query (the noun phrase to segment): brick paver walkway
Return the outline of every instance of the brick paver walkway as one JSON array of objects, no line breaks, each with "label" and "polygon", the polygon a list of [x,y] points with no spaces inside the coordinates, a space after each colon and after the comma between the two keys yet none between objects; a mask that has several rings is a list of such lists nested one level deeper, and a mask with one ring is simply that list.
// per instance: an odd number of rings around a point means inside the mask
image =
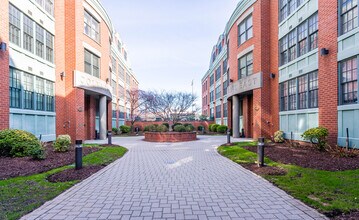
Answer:
[{"label": "brick paver walkway", "polygon": [[127,147],[129,151],[123,158],[110,165],[103,170],[77,185],[23,218],[24,219],[326,219],[321,214],[289,196],[284,192],[263,179],[218,154],[215,147],[226,141],[225,137],[211,137],[201,136],[199,141],[183,143],[149,143],[142,141],[140,137],[128,138],[115,138],[114,143]]}]

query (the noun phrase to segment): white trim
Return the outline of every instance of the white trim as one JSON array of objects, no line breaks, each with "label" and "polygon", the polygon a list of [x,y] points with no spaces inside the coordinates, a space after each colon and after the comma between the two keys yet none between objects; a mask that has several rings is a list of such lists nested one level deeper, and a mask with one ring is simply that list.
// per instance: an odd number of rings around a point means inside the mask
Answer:
[{"label": "white trim", "polygon": [[96,49],[87,43],[85,42],[81,42],[83,43],[83,47],[88,50],[92,53],[101,58],[101,52]]},{"label": "white trim", "polygon": [[254,50],[254,45],[252,45],[243,50],[237,55],[237,59],[238,59],[251,52]]},{"label": "white trim", "polygon": [[236,24],[237,24],[237,26],[241,23],[252,13],[253,13],[254,9],[254,7],[252,7],[246,10],[249,10],[245,13],[241,15]]}]

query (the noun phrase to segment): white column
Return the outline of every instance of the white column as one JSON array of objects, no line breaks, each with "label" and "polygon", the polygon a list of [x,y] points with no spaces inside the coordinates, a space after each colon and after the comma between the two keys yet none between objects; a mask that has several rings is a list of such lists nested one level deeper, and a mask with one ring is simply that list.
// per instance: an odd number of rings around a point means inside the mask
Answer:
[{"label": "white column", "polygon": [[234,138],[238,138],[240,137],[239,124],[239,112],[240,104],[239,97],[235,95],[232,99],[233,101],[232,121],[233,132],[233,136]]},{"label": "white column", "polygon": [[107,129],[107,109],[107,100],[106,96],[100,96],[99,105],[99,138],[102,140],[106,139]]}]

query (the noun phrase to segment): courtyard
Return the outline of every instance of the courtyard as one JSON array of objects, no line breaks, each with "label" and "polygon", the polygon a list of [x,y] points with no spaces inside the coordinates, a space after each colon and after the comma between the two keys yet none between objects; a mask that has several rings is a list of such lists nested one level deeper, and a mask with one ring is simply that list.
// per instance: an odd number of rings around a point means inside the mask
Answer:
[{"label": "courtyard", "polygon": [[[114,138],[112,142],[125,147],[130,151],[123,157],[92,176],[76,185],[53,200],[47,203],[21,219],[326,219],[326,217],[295,199],[262,178],[227,159],[218,154],[216,148],[225,142],[225,136],[200,136],[196,142],[170,143],[154,143],[144,142],[141,137],[130,137]],[[91,141],[91,143],[106,143],[103,141]],[[243,139],[233,139],[233,141],[246,141]]]}]

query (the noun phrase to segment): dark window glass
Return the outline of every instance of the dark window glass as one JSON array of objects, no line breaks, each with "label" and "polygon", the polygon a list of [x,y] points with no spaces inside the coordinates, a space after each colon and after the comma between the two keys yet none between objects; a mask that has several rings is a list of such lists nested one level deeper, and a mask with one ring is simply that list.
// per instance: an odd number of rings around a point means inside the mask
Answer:
[{"label": "dark window glass", "polygon": [[298,26],[298,36],[299,52],[299,56],[301,56],[307,53],[307,22],[303,22],[302,24]]},{"label": "dark window glass", "polygon": [[34,84],[34,80],[33,75],[25,73],[23,74],[24,78],[24,108],[27,109],[34,109],[34,87],[33,89]]},{"label": "dark window glass", "polygon": [[307,98],[308,86],[307,75],[306,75],[298,78],[298,96],[299,106],[298,104],[299,109],[306,109],[307,107]]},{"label": "dark window glass", "polygon": [[286,35],[285,37],[283,37],[280,41],[280,64],[283,65],[287,63],[288,61],[288,39]]},{"label": "dark window glass", "polygon": [[313,72],[308,75],[309,81],[309,108],[317,108],[318,106],[318,74],[317,72]]},{"label": "dark window glass", "polygon": [[54,62],[54,37],[51,33],[47,32],[46,33],[46,60],[52,63]]},{"label": "dark window glass", "polygon": [[23,15],[23,48],[28,51],[33,52],[34,46],[34,41],[33,43],[34,36],[33,29],[34,24],[33,20],[28,17],[29,16]]},{"label": "dark window glass", "polygon": [[87,50],[85,50],[85,62],[84,60],[85,68],[85,72],[98,78],[100,77],[99,70],[100,66],[100,58]]},{"label": "dark window glass", "polygon": [[12,68],[10,68],[10,81],[9,85],[10,89],[10,107],[13,108],[21,108],[21,77],[20,79],[21,74],[20,71],[18,71]]},{"label": "dark window glass", "polygon": [[297,56],[296,51],[296,33],[294,29],[293,31],[289,33],[288,38],[288,62],[292,61],[292,60],[296,59]]},{"label": "dark window glass", "polygon": [[349,104],[358,103],[358,79],[357,60],[356,58],[352,58],[341,63],[341,84],[342,92],[341,90],[342,96],[342,104]]},{"label": "dark window glass", "polygon": [[308,21],[309,25],[309,31],[310,47],[309,49],[310,51],[317,48],[318,46],[318,14],[316,14],[311,17],[310,17]]},{"label": "dark window glass", "polygon": [[246,41],[252,37],[253,37],[253,22],[252,15],[250,15],[243,21],[238,25],[238,45],[240,45],[244,43]]},{"label": "dark window glass", "polygon": [[296,110],[296,94],[297,90],[296,79],[294,79],[289,81],[289,94],[288,92],[289,98],[289,110]]},{"label": "dark window glass", "polygon": [[288,82],[285,82],[280,84],[280,91],[281,97],[280,101],[281,111],[287,111],[288,109]]},{"label": "dark window glass", "polygon": [[216,71],[215,77],[217,82],[221,77],[221,66],[219,66]]},{"label": "dark window glass", "polygon": [[40,26],[37,24],[36,25],[36,55],[42,58],[44,58],[44,29]]},{"label": "dark window glass", "polygon": [[84,11],[84,33],[97,42],[101,41],[100,40],[100,23],[91,15],[86,11]]},{"label": "dark window glass", "polygon": [[217,105],[219,106],[216,106],[216,118],[221,118],[222,117],[221,110],[221,105]]},{"label": "dark window glass", "polygon": [[253,74],[253,53],[251,52],[239,59],[238,63],[239,71],[239,79],[250,75]]},{"label": "dark window glass", "polygon": [[45,110],[45,80],[40,78],[36,78],[36,110],[40,110],[41,111]]},{"label": "dark window glass", "polygon": [[20,19],[21,14],[20,11],[11,4],[9,4],[9,38],[10,42],[11,42],[19,46],[20,46],[20,32],[21,28]]},{"label": "dark window glass", "polygon": [[55,108],[54,89],[54,83],[49,81],[48,81],[46,83],[46,111],[54,112],[55,111],[54,107]]},{"label": "dark window glass", "polygon": [[341,22],[342,34],[344,34],[358,27],[358,5],[357,0],[342,0],[341,3]]}]

